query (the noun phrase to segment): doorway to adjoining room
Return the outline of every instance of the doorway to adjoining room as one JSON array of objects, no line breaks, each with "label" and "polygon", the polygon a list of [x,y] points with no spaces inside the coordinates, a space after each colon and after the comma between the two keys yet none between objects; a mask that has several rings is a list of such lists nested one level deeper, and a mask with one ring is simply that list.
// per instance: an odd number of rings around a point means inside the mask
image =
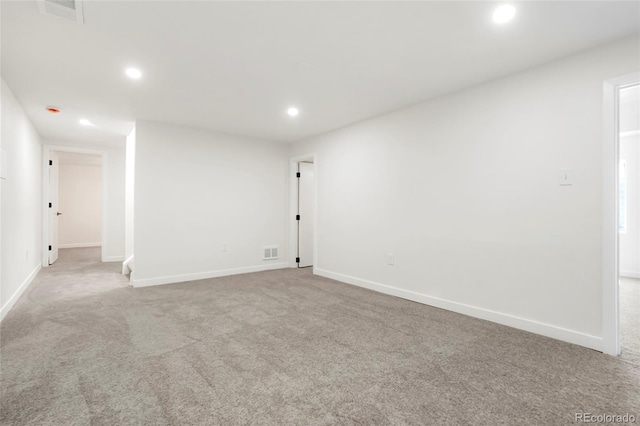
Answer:
[{"label": "doorway to adjoining room", "polygon": [[48,188],[45,206],[47,210],[48,240],[46,253],[47,265],[53,265],[61,255],[69,260],[91,257],[101,258],[101,251],[103,235],[103,168],[101,155],[65,151],[49,150],[47,173]]},{"label": "doorway to adjoining room", "polygon": [[619,168],[618,172],[619,186],[618,204],[619,272],[620,340],[621,356],[631,359],[640,359],[640,84],[636,84],[629,87],[625,87],[620,90],[618,99],[619,123]]}]

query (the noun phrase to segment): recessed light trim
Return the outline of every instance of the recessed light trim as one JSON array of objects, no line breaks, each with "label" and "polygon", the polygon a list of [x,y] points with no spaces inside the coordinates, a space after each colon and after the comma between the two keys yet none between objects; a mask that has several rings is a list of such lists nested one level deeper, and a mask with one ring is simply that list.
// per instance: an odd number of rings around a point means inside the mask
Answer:
[{"label": "recessed light trim", "polygon": [[494,11],[492,17],[494,23],[499,24],[503,24],[512,20],[516,14],[516,10],[514,6],[507,4],[497,7]]},{"label": "recessed light trim", "polygon": [[287,110],[287,114],[292,117],[298,116],[299,114],[299,109],[295,107],[289,107]]},{"label": "recessed light trim", "polygon": [[139,69],[132,67],[125,69],[125,73],[129,78],[134,79],[139,79],[142,77],[142,73]]},{"label": "recessed light trim", "polygon": [[86,119],[80,119],[79,122],[81,125],[86,126],[93,126],[93,123]]}]

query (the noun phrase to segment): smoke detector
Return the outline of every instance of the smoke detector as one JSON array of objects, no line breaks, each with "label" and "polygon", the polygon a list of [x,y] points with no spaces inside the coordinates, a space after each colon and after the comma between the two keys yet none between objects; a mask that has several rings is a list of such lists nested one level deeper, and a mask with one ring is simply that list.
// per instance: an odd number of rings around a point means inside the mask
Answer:
[{"label": "smoke detector", "polygon": [[82,24],[84,23],[83,8],[82,0],[38,0],[38,5],[40,12],[44,15],[52,16],[75,22]]}]

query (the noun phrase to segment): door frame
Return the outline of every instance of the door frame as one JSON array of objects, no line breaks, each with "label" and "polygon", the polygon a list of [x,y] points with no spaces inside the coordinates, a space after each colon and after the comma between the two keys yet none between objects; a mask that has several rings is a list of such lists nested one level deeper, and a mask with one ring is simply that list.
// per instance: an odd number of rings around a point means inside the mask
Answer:
[{"label": "door frame", "polygon": [[297,268],[296,257],[298,246],[298,225],[295,217],[297,213],[298,199],[298,184],[296,174],[298,170],[298,162],[305,161],[309,161],[313,163],[314,167],[314,213],[313,232],[314,236],[313,249],[313,260],[312,271],[317,267],[317,247],[318,235],[317,231],[318,193],[318,176],[317,157],[315,153],[303,155],[290,158],[289,169],[289,218],[288,222],[289,226],[289,268]]},{"label": "door frame", "polygon": [[615,356],[620,355],[619,312],[619,234],[618,230],[619,196],[619,93],[620,89],[640,83],[640,72],[636,72],[603,81],[603,174],[602,199],[603,203],[602,218],[602,269],[603,307],[602,314],[603,320],[602,351],[607,354]]},{"label": "door frame", "polygon": [[101,261],[105,263],[105,252],[104,248],[106,235],[106,226],[108,214],[107,203],[107,190],[108,186],[107,173],[107,158],[106,151],[46,144],[43,145],[42,166],[42,204],[43,208],[42,235],[42,267],[49,267],[48,256],[49,234],[49,209],[48,205],[49,201],[49,163],[51,152],[67,152],[83,154],[98,155],[101,157],[102,176],[102,212],[101,235]]}]

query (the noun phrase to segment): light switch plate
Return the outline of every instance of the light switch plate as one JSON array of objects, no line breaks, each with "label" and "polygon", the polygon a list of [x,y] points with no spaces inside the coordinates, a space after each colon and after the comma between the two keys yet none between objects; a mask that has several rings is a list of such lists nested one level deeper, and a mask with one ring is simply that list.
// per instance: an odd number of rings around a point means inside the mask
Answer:
[{"label": "light switch plate", "polygon": [[573,174],[572,169],[560,169],[558,176],[559,184],[561,186],[572,186],[573,184]]},{"label": "light switch plate", "polygon": [[392,253],[388,253],[387,256],[387,265],[392,266],[394,265],[395,261],[395,255]]}]

